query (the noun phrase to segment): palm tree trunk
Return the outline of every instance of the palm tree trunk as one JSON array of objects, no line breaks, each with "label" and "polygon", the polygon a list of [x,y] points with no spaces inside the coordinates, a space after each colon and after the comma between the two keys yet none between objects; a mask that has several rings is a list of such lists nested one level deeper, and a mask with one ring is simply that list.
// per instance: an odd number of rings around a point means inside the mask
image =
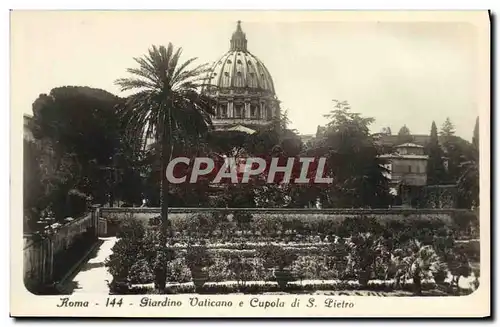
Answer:
[{"label": "palm tree trunk", "polygon": [[[161,218],[160,243],[160,251],[162,251],[166,245],[168,236],[168,228],[169,224],[168,217],[168,196],[169,186],[166,171],[169,161],[171,153],[171,147],[170,126],[167,126],[170,122],[167,117],[167,122],[160,120],[159,125],[159,131],[161,143],[160,154],[160,196]],[[166,268],[166,261],[165,263],[161,263],[157,266],[155,275],[156,284],[156,288],[160,290],[165,290],[167,273]]]},{"label": "palm tree trunk", "polygon": [[166,171],[168,163],[170,156],[170,137],[168,136],[169,132],[165,132],[165,136],[162,142],[161,147],[161,192],[160,203],[161,207],[162,233],[164,240],[162,241],[166,241],[168,230],[168,205],[169,185],[168,180],[166,177]]},{"label": "palm tree trunk", "polygon": [[421,295],[422,293],[421,275],[420,274],[421,270],[418,268],[414,271],[413,277],[414,291],[416,295]]}]

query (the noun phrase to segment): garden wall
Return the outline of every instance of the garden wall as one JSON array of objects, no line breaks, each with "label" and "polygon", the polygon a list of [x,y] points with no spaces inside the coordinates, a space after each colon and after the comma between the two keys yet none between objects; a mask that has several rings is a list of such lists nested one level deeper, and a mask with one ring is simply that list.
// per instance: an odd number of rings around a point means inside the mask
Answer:
[{"label": "garden wall", "polygon": [[96,206],[93,211],[62,225],[57,225],[43,233],[30,234],[24,235],[23,259],[24,281],[27,288],[32,292],[36,293],[55,282],[71,268],[72,263],[78,261],[86,248],[97,242],[97,225],[99,210]]}]

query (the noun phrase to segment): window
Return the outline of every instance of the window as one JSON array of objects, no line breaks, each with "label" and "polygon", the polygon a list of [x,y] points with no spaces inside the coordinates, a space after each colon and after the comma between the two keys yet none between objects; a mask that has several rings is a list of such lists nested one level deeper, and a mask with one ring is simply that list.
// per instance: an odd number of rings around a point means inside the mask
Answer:
[{"label": "window", "polygon": [[229,64],[233,63],[232,62],[232,61],[228,59],[227,62]]},{"label": "window", "polygon": [[242,61],[238,59],[237,62],[237,64],[242,64]]},{"label": "window", "polygon": [[410,164],[408,167],[408,173],[411,173],[412,171],[412,167]]},{"label": "window", "polygon": [[254,105],[251,105],[250,112],[251,110],[250,114],[251,112],[251,118],[258,118],[257,109],[258,108]]},{"label": "window", "polygon": [[220,105],[219,108],[219,116],[222,118],[226,118],[227,116],[227,106],[225,105]]},{"label": "window", "polygon": [[235,112],[235,118],[240,118],[242,117],[243,107],[241,104],[235,104],[234,110]]},{"label": "window", "polygon": [[229,76],[229,72],[224,72],[224,75],[228,77]]},{"label": "window", "polygon": [[267,119],[272,119],[273,117],[272,113],[272,109],[273,108],[267,107]]}]

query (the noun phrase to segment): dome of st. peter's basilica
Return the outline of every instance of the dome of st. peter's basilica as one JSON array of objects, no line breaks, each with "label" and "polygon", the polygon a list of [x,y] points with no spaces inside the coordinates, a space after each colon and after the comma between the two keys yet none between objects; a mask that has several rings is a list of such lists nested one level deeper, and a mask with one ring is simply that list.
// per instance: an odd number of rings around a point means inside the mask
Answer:
[{"label": "dome of st. peter's basilica", "polygon": [[216,129],[223,129],[246,126],[254,129],[267,125],[280,117],[279,101],[276,96],[274,85],[271,75],[263,63],[254,55],[248,51],[246,35],[242,30],[240,21],[238,21],[236,30],[231,37],[229,51],[213,64],[204,83],[203,92],[215,98],[217,103],[216,112],[213,122]]}]

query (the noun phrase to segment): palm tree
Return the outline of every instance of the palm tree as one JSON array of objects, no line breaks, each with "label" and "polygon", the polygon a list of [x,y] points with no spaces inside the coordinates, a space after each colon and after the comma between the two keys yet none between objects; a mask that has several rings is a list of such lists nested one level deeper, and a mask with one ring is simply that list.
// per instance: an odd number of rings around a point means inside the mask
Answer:
[{"label": "palm tree", "polygon": [[[212,124],[210,116],[214,114],[213,107],[213,99],[200,93],[203,79],[207,72],[206,65],[200,65],[191,69],[190,65],[198,58],[191,58],[181,64],[179,61],[182,51],[181,47],[176,50],[170,42],[167,47],[161,46],[152,46],[146,55],[140,58],[133,58],[139,67],[126,69],[132,76],[128,78],[121,78],[115,81],[122,91],[133,91],[134,93],[128,97],[121,111],[130,137],[134,139],[143,139],[145,147],[147,137],[153,137],[156,143],[161,144],[159,154],[161,166],[160,189],[161,189],[160,200],[162,224],[161,234],[163,235],[162,243],[166,242],[168,219],[168,181],[165,174],[168,163],[171,159],[174,145],[173,139],[178,133],[195,137],[200,137],[207,133]],[[160,281],[160,288],[164,288],[164,281]]]},{"label": "palm tree", "polygon": [[436,267],[441,266],[442,264],[439,257],[434,249],[431,245],[424,245],[420,242],[416,240],[411,240],[408,245],[409,254],[402,260],[406,265],[406,277],[412,279],[416,295],[421,295],[422,291],[422,280],[428,278]]}]

